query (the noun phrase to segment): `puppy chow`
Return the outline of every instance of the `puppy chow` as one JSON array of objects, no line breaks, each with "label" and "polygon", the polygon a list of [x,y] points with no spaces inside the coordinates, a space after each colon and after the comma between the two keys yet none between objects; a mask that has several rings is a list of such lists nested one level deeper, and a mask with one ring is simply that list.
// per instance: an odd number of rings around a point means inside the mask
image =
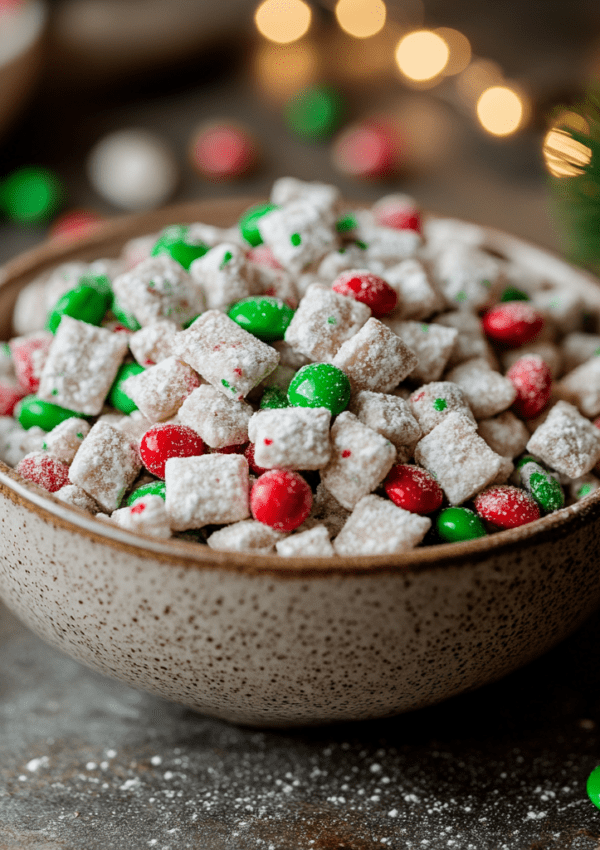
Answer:
[{"label": "puppy chow", "polygon": [[495,453],[513,458],[523,452],[530,436],[523,422],[510,411],[506,411],[490,419],[483,419],[478,422],[478,432]]},{"label": "puppy chow", "polygon": [[65,463],[70,465],[83,441],[89,432],[91,427],[87,421],[76,417],[72,417],[61,422],[53,429],[45,435],[44,440],[43,448],[55,457]]},{"label": "puppy chow", "polygon": [[433,324],[409,321],[397,321],[393,319],[384,320],[385,324],[399,336],[403,341],[416,355],[417,363],[410,373],[410,379],[418,381],[437,381],[443,373],[458,336],[458,330]]},{"label": "puppy chow", "polygon": [[171,531],[164,501],[159,495],[148,495],[136,501],[134,505],[115,510],[109,519],[117,525],[130,531],[159,538],[171,538]]},{"label": "puppy chow", "polygon": [[246,552],[260,554],[270,554],[274,552],[275,545],[286,536],[282,533],[276,531],[263,523],[250,519],[246,519],[229,525],[212,533],[207,540],[208,546],[216,550]]},{"label": "puppy chow", "polygon": [[70,482],[78,486],[99,503],[104,510],[111,512],[118,508],[125,493],[134,481],[140,470],[142,465],[136,450],[126,435],[105,422],[97,422],[92,428],[80,447],[70,467],[69,478]]},{"label": "puppy chow", "polygon": [[130,376],[123,384],[123,390],[134,402],[145,417],[151,422],[159,422],[174,416],[190,393],[200,385],[200,379],[197,373],[186,363],[174,356],[170,356],[156,365],[149,367],[138,374]]},{"label": "puppy chow", "polygon": [[415,258],[409,258],[385,270],[384,279],[396,290],[398,297],[398,305],[392,316],[405,320],[413,320],[420,321],[427,318],[442,308],[443,300],[432,284],[428,273],[423,263]]},{"label": "puppy chow", "polygon": [[339,246],[339,239],[330,214],[317,207],[310,207],[301,200],[297,200],[271,211],[259,219],[258,227],[263,240],[272,250],[274,255],[284,268],[296,273],[306,270],[311,264],[319,261],[327,253]]},{"label": "puppy chow", "polygon": [[382,322],[374,318],[369,318],[365,325],[355,334],[341,345],[332,362],[346,373],[349,378],[354,391],[367,390],[385,393],[395,388],[404,378],[418,367],[418,360],[412,348]]},{"label": "puppy chow", "polygon": [[227,398],[218,390],[208,383],[196,388],[184,401],[178,412],[179,422],[193,429],[209,447],[218,449],[226,446],[241,444],[248,441],[248,424],[253,414],[253,408],[245,402]]},{"label": "puppy chow", "polygon": [[193,261],[190,267],[190,274],[193,280],[201,289],[204,294],[207,309],[226,310],[230,305],[251,295],[254,291],[253,286],[254,271],[247,261],[242,248],[232,243],[222,243],[212,248],[201,257]]},{"label": "puppy chow", "polygon": [[464,391],[455,383],[444,381],[425,384],[411,394],[408,400],[412,412],[419,425],[423,435],[427,434],[443,421],[453,411],[458,412],[475,423],[475,420]]},{"label": "puppy chow", "polygon": [[130,350],[138,363],[145,368],[158,363],[172,355],[171,347],[173,338],[179,327],[174,322],[164,319],[145,327],[131,335],[128,340]]},{"label": "puppy chow", "polygon": [[276,543],[277,554],[284,557],[331,557],[335,555],[330,539],[328,529],[323,525],[317,525],[312,528],[290,536]]},{"label": "puppy chow", "polygon": [[264,469],[283,468],[297,470],[320,469],[328,463],[331,453],[329,434],[331,414],[327,408],[313,408],[292,407],[280,409],[261,410],[253,415],[248,426],[248,435],[254,446],[254,455],[256,464]]},{"label": "puppy chow", "polygon": [[600,414],[600,357],[594,355],[592,358],[580,365],[564,376],[557,386],[557,391],[562,399],[566,400],[577,406],[586,417],[594,418]]},{"label": "puppy chow", "polygon": [[600,458],[600,431],[572,405],[564,401],[559,401],[554,405],[545,421],[536,430],[531,437],[526,448],[550,467],[572,478],[577,478],[591,470]]},{"label": "puppy chow", "polygon": [[210,524],[224,524],[246,519],[249,515],[249,473],[246,458],[240,455],[210,454],[185,458],[169,458],[165,464],[166,506],[172,530],[177,531],[200,528]]},{"label": "puppy chow", "polygon": [[517,392],[511,381],[490,368],[486,360],[481,358],[476,358],[457,366],[445,375],[447,380],[456,384],[463,390],[476,419],[489,418],[507,409],[515,400]]},{"label": "puppy chow", "polygon": [[363,424],[380,434],[394,445],[402,463],[412,457],[414,447],[421,436],[421,428],[413,415],[409,403],[398,396],[368,391],[360,391],[353,396],[350,405],[350,412],[354,413]]},{"label": "puppy chow", "polygon": [[333,547],[336,553],[341,556],[400,554],[413,548],[421,542],[431,525],[431,520],[400,508],[391,502],[376,495],[366,495],[357,503],[351,515],[333,543]]}]

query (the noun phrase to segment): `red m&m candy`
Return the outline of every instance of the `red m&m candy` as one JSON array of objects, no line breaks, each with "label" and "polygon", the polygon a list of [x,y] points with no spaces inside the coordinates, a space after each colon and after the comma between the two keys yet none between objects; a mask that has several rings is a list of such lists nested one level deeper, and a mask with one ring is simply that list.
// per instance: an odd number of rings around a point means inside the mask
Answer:
[{"label": "red m&m candy", "polygon": [[413,230],[418,233],[422,233],[421,213],[414,200],[409,195],[391,195],[383,198],[372,207],[376,223],[381,226],[399,230],[408,229]]},{"label": "red m&m candy", "polygon": [[25,395],[25,393],[19,384],[4,379],[0,381],[0,416],[12,416],[16,405]]},{"label": "red m&m candy", "polygon": [[514,384],[518,396],[513,404],[513,409],[518,416],[528,419],[538,416],[546,406],[550,397],[552,385],[552,378],[549,366],[539,355],[525,355],[515,362],[508,371],[506,377]]},{"label": "red m&m candy", "polygon": [[439,509],[443,501],[443,491],[432,475],[423,468],[411,465],[396,464],[391,469],[383,484],[386,494],[397,506],[409,511],[423,515],[431,513]]},{"label": "red m&m candy", "polygon": [[255,519],[271,527],[277,531],[292,531],[303,523],[309,515],[312,505],[312,493],[310,487],[302,476],[295,472],[279,469],[272,469],[262,474],[253,485],[250,496],[250,505],[252,514]]},{"label": "red m&m candy", "polygon": [[544,326],[543,316],[526,301],[513,301],[500,304],[487,311],[482,319],[483,330],[487,337],[497,343],[510,347],[518,347],[535,339]]},{"label": "red m&m candy", "polygon": [[181,458],[202,455],[205,450],[204,444],[199,435],[187,426],[171,424],[155,425],[143,435],[140,445],[140,457],[148,471],[160,478],[165,479],[165,464],[168,459],[174,457]]},{"label": "red m&m candy", "polygon": [[16,467],[16,471],[23,477],[37,484],[46,490],[52,493],[69,484],[69,466],[63,462],[43,452],[32,452],[24,457]]},{"label": "red m&m candy", "polygon": [[501,529],[515,528],[538,519],[540,515],[539,505],[522,489],[508,485],[497,485],[489,488],[480,493],[474,500],[474,508],[480,516],[494,525]]},{"label": "red m&m candy", "polygon": [[337,293],[354,299],[369,306],[374,317],[378,318],[392,311],[397,306],[397,293],[384,279],[366,270],[350,270],[340,274],[333,283],[332,288]]},{"label": "red m&m candy", "polygon": [[10,347],[13,359],[14,367],[17,378],[24,390],[24,394],[36,393],[39,387],[40,378],[47,356],[50,347],[54,338],[46,332],[41,333],[13,339],[10,343]]}]

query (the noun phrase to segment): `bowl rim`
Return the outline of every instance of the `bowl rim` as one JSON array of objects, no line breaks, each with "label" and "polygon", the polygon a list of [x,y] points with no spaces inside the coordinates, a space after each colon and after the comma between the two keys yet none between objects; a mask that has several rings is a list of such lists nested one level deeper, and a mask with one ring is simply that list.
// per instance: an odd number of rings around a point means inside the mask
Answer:
[{"label": "bowl rim", "polygon": [[[343,556],[312,558],[214,550],[206,545],[175,539],[162,539],[128,531],[67,504],[23,478],[0,460],[0,495],[65,529],[142,558],[152,555],[160,560],[188,569],[223,569],[242,573],[268,575],[284,578],[324,577],[392,573],[407,577],[421,572],[475,564],[487,556],[499,556],[515,549],[526,550],[550,540],[558,542],[581,526],[600,518],[600,488],[574,504],[518,528],[505,530],[474,540],[417,547],[401,554]],[[95,259],[103,255],[104,247],[114,251],[115,244],[153,232],[174,221],[189,222],[215,219],[224,223],[218,226],[232,226],[233,211],[240,212],[265,198],[241,196],[232,198],[198,201],[169,206],[150,212],[117,217],[101,225],[91,234],[74,242],[53,238],[21,254],[0,268],[0,287],[12,286],[19,288],[54,265],[79,259]],[[555,251],[541,247],[500,230],[482,225],[475,225],[485,236],[485,247],[514,258],[525,256],[542,261],[557,272],[567,273],[579,279],[581,285],[594,285],[600,301],[600,279],[568,262]],[[426,217],[449,219],[453,217],[428,213]],[[365,204],[348,201],[348,206],[353,209]],[[453,218],[458,223],[469,226],[473,223]]]}]

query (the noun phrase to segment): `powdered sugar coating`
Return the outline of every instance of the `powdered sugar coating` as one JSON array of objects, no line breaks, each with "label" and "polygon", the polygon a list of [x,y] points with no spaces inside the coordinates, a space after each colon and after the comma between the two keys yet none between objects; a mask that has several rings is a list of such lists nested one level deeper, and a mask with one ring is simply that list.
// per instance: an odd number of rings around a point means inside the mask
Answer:
[{"label": "powdered sugar coating", "polygon": [[18,463],[16,470],[21,476],[35,483],[44,489],[52,493],[57,491],[68,482],[68,466],[61,461],[42,451],[34,451],[25,455]]},{"label": "powdered sugar coating", "polygon": [[230,305],[252,294],[254,290],[254,273],[251,265],[247,262],[245,253],[242,248],[232,242],[223,242],[212,248],[205,254],[192,262],[189,272],[193,280],[202,290],[208,309],[226,310]]},{"label": "powdered sugar coating", "polygon": [[413,455],[414,447],[421,436],[421,428],[413,415],[409,404],[403,399],[398,396],[367,391],[360,391],[351,398],[349,410],[356,415],[361,422],[383,436],[395,446],[402,460],[407,460]]},{"label": "powdered sugar coating", "polygon": [[127,335],[117,334],[72,318],[63,316],[48,354],[40,380],[38,394],[40,398],[74,411],[90,415],[99,414],[128,347]]},{"label": "powdered sugar coating", "polygon": [[151,422],[162,421],[175,415],[184,401],[194,389],[200,386],[200,379],[197,373],[186,363],[174,356],[170,356],[159,363],[146,369],[138,374],[130,376],[123,384],[123,390],[135,403],[145,417]]},{"label": "powdered sugar coating", "polygon": [[425,437],[417,445],[415,451],[415,460],[435,477],[452,505],[458,505],[470,498],[494,481],[500,470],[504,459],[491,450],[482,438],[478,436],[476,424],[459,412],[452,411]]},{"label": "powdered sugar coating", "polygon": [[210,448],[219,448],[248,442],[248,424],[253,413],[252,407],[245,402],[229,399],[211,385],[205,383],[193,391],[184,402],[179,410],[179,421],[194,430]]},{"label": "powdered sugar coating", "polygon": [[398,297],[398,305],[393,314],[395,318],[406,320],[424,320],[443,307],[444,301],[431,282],[429,275],[423,263],[415,258],[409,258],[386,269],[383,278],[396,290]]},{"label": "powdered sugar coating", "polygon": [[347,374],[354,390],[369,390],[383,393],[392,390],[410,373],[417,367],[418,361],[412,349],[382,322],[370,317],[364,326],[340,347],[332,362]]},{"label": "powdered sugar coating", "polygon": [[337,418],[331,429],[331,460],[321,471],[321,480],[325,486],[345,508],[352,510],[362,497],[373,491],[386,476],[396,459],[396,450],[392,443],[373,430],[362,424],[354,414],[344,410]]},{"label": "powdered sugar coating", "polygon": [[600,414],[600,357],[594,356],[565,375],[558,385],[557,389],[561,397],[577,406],[583,415],[594,418]]},{"label": "powdered sugar coating", "polygon": [[100,506],[94,499],[78,486],[71,484],[67,484],[54,493],[55,497],[67,504],[95,515],[100,511]]},{"label": "powdered sugar coating", "polygon": [[369,495],[362,498],[357,504],[348,520],[333,543],[334,550],[339,555],[377,555],[403,553],[419,544],[431,526],[431,520],[398,507],[391,502],[376,495]]},{"label": "powdered sugar coating", "polygon": [[489,418],[507,409],[515,400],[517,393],[515,388],[511,381],[489,367],[487,361],[482,358],[475,358],[457,366],[445,375],[447,380],[460,386],[465,394],[475,418],[480,419]]},{"label": "powdered sugar coating", "polygon": [[478,430],[480,435],[488,444],[493,451],[499,454],[513,458],[523,452],[530,436],[524,424],[510,411],[506,411],[493,418],[483,419],[478,422]]},{"label": "powdered sugar coating", "polygon": [[202,377],[230,399],[241,400],[278,365],[279,355],[273,348],[241,328],[227,316],[217,310],[210,310],[197,319],[188,329],[175,335],[173,346],[174,353],[199,373]]},{"label": "powdered sugar coating", "polygon": [[235,454],[213,454],[187,458],[169,458],[165,464],[166,506],[172,529],[178,531],[197,528],[210,524],[224,524],[246,519],[249,515],[249,469],[245,457]]},{"label": "powdered sugar coating", "polygon": [[450,308],[470,309],[476,311],[482,309],[492,301],[495,293],[502,281],[500,263],[494,258],[478,248],[458,242],[447,242],[440,253],[436,256],[433,267],[437,283]]},{"label": "powdered sugar coating", "polygon": [[406,345],[413,351],[417,359],[417,363],[410,373],[411,380],[420,381],[437,381],[442,375],[454,347],[458,334],[457,330],[439,325],[420,322],[406,321],[399,321],[389,318],[383,320],[386,325],[403,340]]},{"label": "powdered sugar coating", "polygon": [[118,508],[125,493],[133,483],[142,465],[136,450],[126,435],[105,422],[97,422],[92,428],[77,453],[69,471],[69,482],[77,485],[100,504],[105,511],[112,512]]},{"label": "powdered sugar coating", "polygon": [[111,521],[123,528],[138,533],[160,538],[171,538],[171,531],[165,507],[165,501],[158,495],[148,495],[136,501],[134,505],[118,509],[111,514]]},{"label": "powdered sugar coating", "polygon": [[44,443],[44,448],[56,458],[69,465],[71,464],[83,441],[90,431],[91,426],[87,421],[76,417],[72,417],[60,423],[45,436]]},{"label": "powdered sugar coating", "polygon": [[527,450],[541,459],[544,463],[571,478],[576,478],[590,471],[600,458],[600,431],[572,405],[564,401],[559,401],[550,411],[544,423],[537,428],[527,444]]},{"label": "powdered sugar coating", "polygon": [[248,429],[249,438],[254,444],[254,454],[257,465],[265,469],[282,468],[297,470],[320,469],[328,463],[331,453],[329,430],[331,415],[330,411],[324,407],[314,408],[291,407],[282,409],[260,410],[252,416]]},{"label": "powdered sugar coating", "polygon": [[464,392],[457,384],[447,381],[424,384],[411,394],[408,400],[411,410],[421,429],[424,436],[440,423],[454,410],[474,422],[476,422]]},{"label": "powdered sugar coating", "polygon": [[253,519],[233,523],[212,533],[207,540],[208,546],[216,550],[247,552],[266,554],[273,553],[276,544],[283,539],[285,535]]},{"label": "powdered sugar coating", "polygon": [[339,245],[339,239],[334,227],[334,221],[328,209],[306,205],[302,200],[290,202],[279,208],[269,212],[258,220],[257,225],[263,240],[272,250],[274,255],[284,268],[296,273],[302,271]]},{"label": "powdered sugar coating", "polygon": [[22,387],[29,393],[34,393],[38,390],[40,378],[54,337],[49,331],[39,331],[32,334],[11,339],[9,344],[16,377]]},{"label": "powdered sugar coating", "polygon": [[178,329],[177,325],[172,321],[165,319],[156,322],[132,334],[128,339],[129,347],[137,362],[145,368],[160,362],[172,354],[171,346],[173,338]]},{"label": "powdered sugar coating", "polygon": [[292,535],[276,543],[275,547],[278,555],[285,557],[331,557],[335,555],[330,539],[328,529],[323,525],[317,525],[310,529]]}]

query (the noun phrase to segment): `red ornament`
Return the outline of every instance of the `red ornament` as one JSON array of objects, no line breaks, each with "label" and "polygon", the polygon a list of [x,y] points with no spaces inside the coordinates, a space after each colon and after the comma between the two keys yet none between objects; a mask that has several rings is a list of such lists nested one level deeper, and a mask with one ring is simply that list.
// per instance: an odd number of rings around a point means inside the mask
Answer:
[{"label": "red ornament", "polygon": [[391,312],[397,306],[397,293],[384,279],[366,270],[352,270],[341,273],[333,283],[332,288],[335,292],[354,299],[369,306],[374,317],[378,318]]},{"label": "red ornament", "polygon": [[52,335],[43,332],[26,337],[15,338],[9,344],[11,350],[15,372],[18,380],[26,394],[35,394],[39,387],[40,377],[53,339]]},{"label": "red ornament", "polygon": [[69,466],[48,454],[40,452],[34,452],[21,459],[15,470],[24,478],[30,480],[51,493],[55,492],[69,484]]},{"label": "red ornament", "polygon": [[346,175],[369,179],[379,179],[391,176],[396,170],[400,155],[400,141],[396,128],[384,121],[370,121],[348,127],[335,141],[333,149],[333,161],[336,168]]},{"label": "red ornament", "polygon": [[443,490],[430,473],[420,467],[409,465],[396,464],[392,467],[383,484],[386,493],[394,504],[408,511],[423,515],[431,513],[439,509],[443,501]]},{"label": "red ornament", "polygon": [[268,470],[257,465],[255,459],[255,447],[253,443],[249,443],[244,450],[244,454],[247,460],[249,465],[250,471],[256,475],[260,476],[270,470]]},{"label": "red ornament", "polygon": [[198,434],[185,425],[165,424],[152,427],[143,435],[140,445],[140,457],[149,472],[164,480],[165,474],[165,464],[168,459],[173,457],[182,458],[202,455],[205,451],[204,443]]},{"label": "red ornament", "polygon": [[101,216],[91,210],[79,209],[66,212],[55,220],[50,229],[50,236],[65,241],[72,241],[84,238],[97,230],[104,220]]},{"label": "red ornament", "polygon": [[20,385],[15,383],[10,383],[5,379],[0,381],[0,416],[12,416],[16,405],[26,394],[26,393]]},{"label": "red ornament", "polygon": [[256,145],[250,134],[243,127],[227,122],[215,122],[203,126],[197,130],[192,140],[189,153],[191,164],[200,175],[214,180],[233,179],[246,174],[257,162],[257,150]]},{"label": "red ornament", "polygon": [[518,416],[528,419],[538,416],[546,406],[550,397],[552,386],[552,377],[548,364],[538,355],[525,355],[515,362],[505,375],[514,384],[518,396],[513,404],[513,409]]},{"label": "red ornament", "polygon": [[521,346],[536,338],[544,326],[544,317],[529,304],[523,301],[514,301],[500,304],[487,311],[482,318],[482,327],[486,336],[495,342],[512,348]]},{"label": "red ornament", "polygon": [[250,505],[252,514],[255,519],[271,527],[277,531],[292,531],[303,523],[309,515],[312,505],[312,493],[310,487],[302,476],[295,472],[279,469],[273,469],[266,472],[254,483],[250,495]]},{"label": "red ornament", "polygon": [[540,518],[540,510],[538,504],[522,489],[508,485],[496,485],[485,490],[474,498],[474,506],[477,513],[483,518],[499,528],[504,529],[519,527]]},{"label": "red ornament", "polygon": [[422,228],[421,213],[414,199],[407,195],[394,195],[383,198],[372,207],[376,223],[381,226],[400,230],[409,229],[421,234]]}]

